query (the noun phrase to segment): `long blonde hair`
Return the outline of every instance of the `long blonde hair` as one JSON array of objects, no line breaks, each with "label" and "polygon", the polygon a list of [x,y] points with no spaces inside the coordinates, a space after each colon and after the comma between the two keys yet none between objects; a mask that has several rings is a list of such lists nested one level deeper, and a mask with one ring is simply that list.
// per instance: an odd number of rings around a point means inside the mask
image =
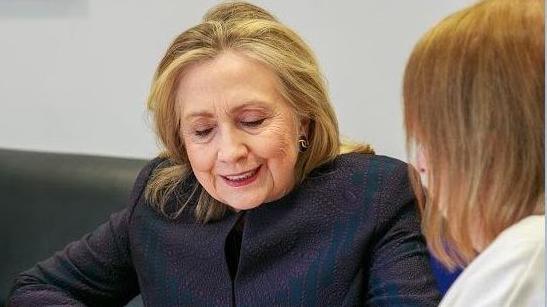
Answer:
[{"label": "long blonde hair", "polygon": [[[544,2],[539,0],[486,0],[449,16],[424,35],[412,52],[404,76],[404,112],[408,151],[411,155],[416,150],[415,145],[422,146],[428,161],[428,199],[420,201],[423,212],[423,230],[433,254],[449,267],[465,266],[477,256],[476,242],[488,245],[502,231],[526,216],[544,212]],[[414,186],[419,191],[419,185],[414,177]]]},{"label": "long blonde hair", "polygon": [[[175,200],[176,204],[174,210],[168,210],[167,201],[176,195],[177,188],[193,174],[179,132],[179,122],[175,110],[175,95],[177,81],[186,68],[191,64],[212,59],[223,51],[230,50],[243,53],[265,64],[275,72],[281,81],[281,90],[284,97],[299,117],[309,119],[309,150],[300,154],[295,167],[296,182],[300,183],[314,168],[332,160],[339,154],[341,145],[336,117],[329,100],[325,84],[317,62],[310,48],[296,33],[276,20],[271,14],[256,6],[243,2],[228,2],[212,8],[204,17],[202,22],[179,35],[172,43],[160,63],[154,77],[147,105],[153,116],[158,137],[165,148],[165,163],[156,169],[145,190],[145,196],[150,203],[157,207],[167,216],[176,218],[186,206],[192,197],[198,197],[195,213],[197,219],[204,222],[221,218],[227,207],[210,196],[204,188],[196,181],[190,192],[191,196]],[[345,151],[373,152],[368,145],[346,145]]]}]

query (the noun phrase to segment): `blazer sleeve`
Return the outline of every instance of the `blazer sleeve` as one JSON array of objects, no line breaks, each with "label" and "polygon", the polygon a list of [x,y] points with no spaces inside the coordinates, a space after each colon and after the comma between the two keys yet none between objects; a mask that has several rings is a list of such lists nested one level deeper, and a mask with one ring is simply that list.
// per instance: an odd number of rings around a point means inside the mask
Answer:
[{"label": "blazer sleeve", "polygon": [[20,274],[16,279],[8,300],[8,306],[80,305],[113,306],[124,305],[140,292],[136,274],[131,261],[128,229],[131,213],[141,197],[148,178],[152,170],[157,163],[157,158],[143,168],[136,179],[130,198],[130,205],[123,210],[111,215],[108,221],[78,241],[72,242],[52,257],[36,264],[33,268]]},{"label": "blazer sleeve", "polygon": [[367,306],[437,306],[441,298],[429,264],[429,254],[422,233],[414,194],[410,185],[407,164],[401,163],[387,179],[377,197],[375,212],[377,224],[375,232],[375,243],[368,287]]}]

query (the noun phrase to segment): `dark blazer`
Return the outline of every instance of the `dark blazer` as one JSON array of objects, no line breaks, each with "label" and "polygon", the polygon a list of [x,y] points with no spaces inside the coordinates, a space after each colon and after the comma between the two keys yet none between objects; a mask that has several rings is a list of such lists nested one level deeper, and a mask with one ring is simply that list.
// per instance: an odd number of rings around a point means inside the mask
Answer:
[{"label": "dark blazer", "polygon": [[[176,221],[166,219],[148,204],[142,195],[151,171],[162,161],[156,158],[142,170],[136,181],[129,206],[124,210],[112,215],[108,221],[80,240],[69,244],[65,249],[20,275],[16,282],[9,301],[14,306],[53,304],[122,305],[140,292],[146,305],[155,306],[296,306],[344,306],[367,305],[390,306],[436,306],[440,299],[428,263],[428,255],[420,229],[414,198],[409,184],[406,163],[382,156],[356,154],[345,154],[315,171],[301,184],[281,199],[244,212],[226,214],[220,221],[204,224],[196,223],[190,206]],[[235,278],[231,278],[225,255],[225,243],[228,235],[243,214],[245,215],[239,261]]]}]

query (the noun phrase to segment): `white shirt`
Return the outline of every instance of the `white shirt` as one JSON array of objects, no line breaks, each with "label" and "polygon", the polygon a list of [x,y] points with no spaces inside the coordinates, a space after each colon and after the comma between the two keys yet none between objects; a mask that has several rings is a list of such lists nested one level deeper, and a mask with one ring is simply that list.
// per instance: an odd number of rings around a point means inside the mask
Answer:
[{"label": "white shirt", "polygon": [[527,217],[506,229],[464,270],[451,287],[441,302],[440,306],[461,306],[465,307],[488,306],[500,307],[505,306],[545,306],[545,215],[536,215]]}]

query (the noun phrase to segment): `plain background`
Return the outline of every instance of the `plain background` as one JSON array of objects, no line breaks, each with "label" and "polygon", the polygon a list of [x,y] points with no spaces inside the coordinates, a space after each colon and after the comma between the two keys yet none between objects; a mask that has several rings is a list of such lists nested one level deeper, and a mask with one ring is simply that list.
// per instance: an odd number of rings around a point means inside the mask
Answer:
[{"label": "plain background", "polygon": [[[198,23],[205,11],[219,1],[189,0],[185,1],[163,0],[148,1],[140,0],[0,0],[0,147],[8,148],[146,158],[153,158],[159,151],[145,107],[145,102],[154,70],[170,42],[177,34]],[[447,15],[474,2],[470,0],[402,0],[338,1],[314,0],[250,1],[269,10],[283,22],[298,32],[310,45],[315,52],[328,83],[332,101],[337,113],[343,137],[372,144],[378,153],[406,160],[401,104],[401,84],[405,63],[414,45],[423,33]]]}]

